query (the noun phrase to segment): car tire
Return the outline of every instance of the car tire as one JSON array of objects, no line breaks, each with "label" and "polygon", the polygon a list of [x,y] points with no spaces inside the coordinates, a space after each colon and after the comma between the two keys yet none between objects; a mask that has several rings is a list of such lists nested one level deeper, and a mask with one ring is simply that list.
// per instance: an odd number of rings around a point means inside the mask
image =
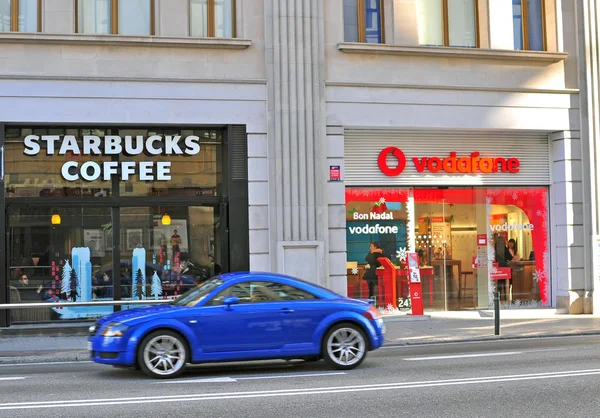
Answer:
[{"label": "car tire", "polygon": [[143,372],[150,377],[161,379],[173,378],[179,376],[185,368],[189,358],[187,341],[177,332],[166,330],[159,330],[149,334],[143,339],[138,348],[137,353],[138,365]]},{"label": "car tire", "polygon": [[326,364],[333,368],[341,370],[349,370],[357,367],[363,362],[367,355],[368,347],[367,339],[364,332],[359,326],[349,323],[341,323],[333,326],[325,335],[322,341],[322,355]]}]

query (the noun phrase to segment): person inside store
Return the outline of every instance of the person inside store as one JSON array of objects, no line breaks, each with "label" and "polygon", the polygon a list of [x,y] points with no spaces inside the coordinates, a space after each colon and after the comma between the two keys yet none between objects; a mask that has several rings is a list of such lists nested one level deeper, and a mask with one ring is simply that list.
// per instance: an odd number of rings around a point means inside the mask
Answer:
[{"label": "person inside store", "polygon": [[507,246],[508,253],[506,257],[508,261],[512,261],[515,262],[520,260],[520,256],[518,251],[517,248],[515,239],[510,238],[508,242],[508,248]]},{"label": "person inside store", "polygon": [[382,265],[378,262],[378,258],[385,257],[383,250],[377,242],[370,242],[370,251],[364,259],[368,262],[365,266],[366,271],[363,279],[367,281],[369,294],[368,298],[370,299],[375,297],[375,288],[377,285],[378,279],[376,269]]},{"label": "person inside store", "polygon": [[[495,252],[495,260],[499,268],[500,267],[509,267],[509,262],[513,259],[509,249],[506,244],[504,236],[500,234],[494,234],[493,240],[493,244]],[[497,290],[500,294],[503,300],[507,300],[508,294],[509,289],[506,288],[506,280],[496,280],[497,286]],[[509,287],[512,282],[512,278],[509,281]]]}]

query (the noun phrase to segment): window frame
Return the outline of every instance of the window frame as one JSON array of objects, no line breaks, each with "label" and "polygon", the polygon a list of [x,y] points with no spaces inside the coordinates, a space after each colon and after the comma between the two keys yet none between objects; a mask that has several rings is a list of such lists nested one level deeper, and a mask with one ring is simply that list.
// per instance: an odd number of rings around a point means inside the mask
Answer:
[{"label": "window frame", "polygon": [[[358,43],[366,43],[366,5],[365,0],[356,0],[357,4],[357,8],[358,14],[357,18],[358,28],[357,27],[358,35]],[[381,40],[380,44],[385,44],[385,21],[384,17],[385,13],[384,6],[384,0],[376,0],[379,1],[380,17],[380,32]]]},{"label": "window frame", "polygon": [[[207,15],[208,19],[207,26],[207,38],[216,38],[215,33],[215,0],[207,0]],[[228,0],[232,2],[232,38],[237,38],[237,26],[236,28],[237,21],[236,17],[237,11],[237,0]],[[192,38],[192,21],[190,9],[191,9],[191,0],[188,3],[188,36]],[[203,38],[201,37],[194,37],[195,38]],[[223,39],[228,39],[226,38],[220,38]]]},{"label": "window frame", "polygon": [[[529,24],[528,19],[529,13],[527,0],[521,0],[521,26],[523,43],[522,46],[522,51],[530,51],[529,38]],[[547,33],[546,28],[547,24],[546,19],[546,0],[540,0],[541,13],[542,19],[541,25],[542,33],[542,51],[547,51]]]},{"label": "window frame", "polygon": [[[119,35],[118,28],[118,5],[120,0],[110,0],[110,5],[111,9],[110,16],[110,30],[109,35]],[[150,36],[155,36],[155,16],[155,0],[148,0],[150,7]],[[79,35],[79,0],[74,0],[75,8],[74,6],[75,22],[75,33]],[[141,36],[146,36],[144,35],[138,35]],[[37,0],[40,2],[42,0]]]},{"label": "window frame", "polygon": [[[443,43],[443,47],[450,47],[449,18],[449,0],[442,0],[442,27]],[[480,32],[479,9],[479,0],[472,0],[474,7],[474,14],[475,36],[475,44],[474,48],[480,48]],[[471,48],[470,47],[463,47],[455,47],[458,48]]]},{"label": "window frame", "polygon": [[[19,4],[19,0],[10,0],[10,32],[19,32],[18,28]],[[42,32],[42,0],[37,0],[37,33]]]}]

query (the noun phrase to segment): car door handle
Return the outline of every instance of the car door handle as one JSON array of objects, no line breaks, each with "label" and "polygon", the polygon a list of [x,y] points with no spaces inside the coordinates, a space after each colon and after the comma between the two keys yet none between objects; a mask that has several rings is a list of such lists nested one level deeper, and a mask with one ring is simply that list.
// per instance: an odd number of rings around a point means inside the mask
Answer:
[{"label": "car door handle", "polygon": [[293,313],[294,313],[294,310],[286,308],[282,308],[281,311],[281,312],[286,314]]}]

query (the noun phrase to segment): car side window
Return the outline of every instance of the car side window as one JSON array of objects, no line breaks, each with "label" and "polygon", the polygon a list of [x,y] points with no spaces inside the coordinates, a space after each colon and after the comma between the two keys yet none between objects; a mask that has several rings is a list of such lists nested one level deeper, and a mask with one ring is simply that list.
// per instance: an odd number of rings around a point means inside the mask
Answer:
[{"label": "car side window", "polygon": [[316,296],[310,293],[292,286],[287,285],[278,283],[270,283],[269,289],[273,291],[279,295],[283,300],[313,300],[318,299]]},{"label": "car side window", "polygon": [[221,305],[226,297],[230,296],[234,296],[238,298],[239,304],[258,303],[298,300],[314,300],[318,298],[310,293],[292,286],[274,282],[252,281],[235,284],[227,288],[213,298],[211,302],[206,305],[210,306]]}]

